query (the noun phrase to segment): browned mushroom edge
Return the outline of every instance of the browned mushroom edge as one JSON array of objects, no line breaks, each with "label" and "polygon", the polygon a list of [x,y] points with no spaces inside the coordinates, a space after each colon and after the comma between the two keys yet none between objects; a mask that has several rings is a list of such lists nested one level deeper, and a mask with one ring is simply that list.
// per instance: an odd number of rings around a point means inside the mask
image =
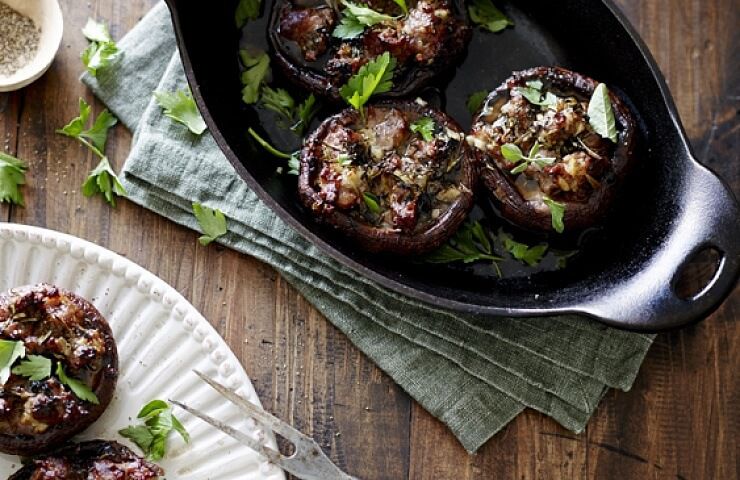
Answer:
[{"label": "browned mushroom edge", "polygon": [[[553,232],[550,208],[541,200],[543,195],[565,205],[564,223],[566,231],[577,231],[594,225],[602,218],[612,203],[616,193],[635,161],[635,122],[629,109],[615,93],[609,91],[618,131],[618,140],[616,144],[599,136],[589,124],[586,112],[589,101],[598,82],[586,76],[558,67],[539,67],[515,73],[488,96],[473,122],[471,133],[467,138],[481,167],[482,182],[503,216],[514,224],[526,229],[542,232]],[[542,169],[533,165],[519,175],[510,172],[517,165],[507,161],[501,153],[501,145],[514,142],[526,155],[537,139],[541,145],[540,153],[557,159],[555,163]],[[532,80],[543,81],[542,92],[551,92],[561,98],[555,110],[533,105],[515,91],[515,87],[524,87]]]},{"label": "browned mushroom edge", "polygon": [[69,445],[49,454],[35,458],[17,472],[10,476],[8,480],[67,479],[106,480],[114,478],[144,480],[159,480],[165,473],[160,467],[141,458],[126,447],[116,442],[99,440],[93,440],[77,444]]},{"label": "browned mushroom edge", "polygon": [[[371,0],[363,3],[378,11],[394,16],[395,20],[369,27],[356,39],[344,40],[331,36],[340,21],[340,15],[326,3],[318,1],[300,2],[289,0],[277,0],[273,5],[268,34],[270,43],[274,51],[273,58],[288,78],[299,86],[320,95],[337,101],[341,100],[339,90],[362,65],[387,51],[397,60],[392,89],[382,97],[397,97],[407,95],[430,83],[434,78],[462,58],[472,35],[462,0],[410,0],[408,16],[403,16],[399,6],[391,0]],[[343,9],[341,3],[335,2]]]},{"label": "browned mushroom edge", "polygon": [[[301,200],[317,220],[333,226],[368,251],[415,255],[433,250],[446,241],[464,220],[473,205],[473,189],[476,175],[474,163],[460,126],[444,113],[419,102],[386,101],[367,107],[364,122],[357,110],[347,109],[327,119],[305,141],[301,153],[301,164],[298,189]],[[434,121],[434,138],[426,142],[420,134],[411,132],[410,125],[424,116]],[[367,191],[377,199],[380,211],[374,214],[363,197]]]},{"label": "browned mushroom edge", "polygon": [[[0,296],[0,339],[24,342],[27,355],[42,355],[52,360],[51,376],[43,380],[33,380],[12,373],[7,382],[0,387],[0,451],[13,454],[31,455],[61,444],[93,423],[104,411],[112,399],[118,375],[118,355],[111,329],[105,319],[91,303],[73,293],[51,285],[41,284],[15,288]],[[99,400],[97,405],[79,398],[56,377],[56,367],[60,362],[67,376],[81,381],[93,391]]]}]

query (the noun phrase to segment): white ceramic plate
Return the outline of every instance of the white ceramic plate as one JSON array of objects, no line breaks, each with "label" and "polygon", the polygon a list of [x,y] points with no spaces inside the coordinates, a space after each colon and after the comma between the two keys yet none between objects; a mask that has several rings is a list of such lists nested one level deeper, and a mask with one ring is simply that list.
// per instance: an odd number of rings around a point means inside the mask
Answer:
[{"label": "white ceramic plate", "polygon": [[[71,236],[39,228],[0,222],[0,292],[16,286],[46,282],[71,290],[92,301],[110,323],[118,345],[120,374],[115,397],[102,417],[78,438],[85,439],[98,438],[116,440],[137,451],[136,447],[118,435],[116,431],[134,422],[139,408],[152,399],[176,399],[207,412],[275,448],[275,437],[260,430],[251,419],[246,419],[231,405],[195,376],[191,370],[197,369],[234,388],[256,405],[259,400],[246,373],[225,342],[202,316],[178,292],[146,270],[111,251]],[[160,462],[169,480],[285,479],[282,471],[248,448],[177,408],[174,412],[184,423],[192,438],[188,445],[174,434],[170,437],[167,457]],[[19,457],[0,455],[0,478],[6,478],[19,467]]]}]

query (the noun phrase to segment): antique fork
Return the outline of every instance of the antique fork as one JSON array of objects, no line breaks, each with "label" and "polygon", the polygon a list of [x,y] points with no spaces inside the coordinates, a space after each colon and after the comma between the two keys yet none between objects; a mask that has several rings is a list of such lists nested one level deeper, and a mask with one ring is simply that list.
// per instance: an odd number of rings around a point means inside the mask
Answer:
[{"label": "antique fork", "polygon": [[199,371],[194,369],[194,373],[242,411],[246,415],[265,427],[287,439],[295,446],[295,452],[289,457],[278,451],[264,445],[232,427],[221,422],[206,414],[180,402],[173,400],[169,401],[204,421],[264,456],[271,462],[298,478],[305,480],[360,480],[341,471],[324,453],[313,439],[303,434],[291,426],[248,401],[233,390],[217,382]]}]

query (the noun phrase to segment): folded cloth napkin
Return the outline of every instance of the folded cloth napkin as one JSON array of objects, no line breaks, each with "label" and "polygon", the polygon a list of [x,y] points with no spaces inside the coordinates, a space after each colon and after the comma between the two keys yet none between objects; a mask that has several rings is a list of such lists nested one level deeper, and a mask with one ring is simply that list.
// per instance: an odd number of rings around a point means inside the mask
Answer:
[{"label": "folded cloth napkin", "polygon": [[531,319],[498,318],[493,321],[439,310],[387,290],[336,263],[275,216],[240,179],[208,133],[197,137],[165,116],[152,98],[153,91],[172,91],[188,87],[165,4],[158,4],[119,44],[124,56],[116,65],[99,72],[97,79],[83,74],[83,80],[135,135],[131,152],[123,168],[122,179],[132,201],[195,230],[199,228],[190,208],[194,201],[222,210],[229,219],[229,233],[218,241],[272,265],[357,346],[429,412],[447,424],[466,449],[472,453],[527,406],[544,413],[572,431],[581,431],[609,387],[628,390],[654,337],[618,331],[583,318],[567,317]]}]

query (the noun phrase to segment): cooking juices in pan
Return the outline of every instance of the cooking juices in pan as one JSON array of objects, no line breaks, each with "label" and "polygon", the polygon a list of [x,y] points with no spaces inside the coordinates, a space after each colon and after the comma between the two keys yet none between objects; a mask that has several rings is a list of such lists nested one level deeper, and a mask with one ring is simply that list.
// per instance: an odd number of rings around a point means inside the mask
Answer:
[{"label": "cooking juices in pan", "polygon": [[[429,0],[408,3],[409,14],[403,14],[395,1],[375,1],[369,6],[400,20],[369,26],[354,38],[340,38],[332,33],[341,25],[342,2],[333,7],[329,3],[279,0],[265,6],[263,17],[242,29],[241,49],[269,51],[272,68],[271,88],[284,88],[299,100],[311,92],[324,98],[301,155],[300,200],[318,221],[332,225],[364,250],[404,254],[403,261],[431,271],[451,269],[491,278],[524,278],[540,272],[564,269],[579,259],[579,252],[598,240],[599,226],[634,159],[635,124],[629,111],[612,90],[604,93],[611,101],[616,119],[616,139],[602,138],[587,121],[589,103],[598,82],[574,72],[549,68],[531,69],[509,79],[483,74],[481,62],[511,63],[513,69],[553,63],[558,52],[548,52],[546,39],[532,38],[543,50],[512,61],[517,52],[507,52],[505,35],[493,34],[468,24],[463,3]],[[413,188],[388,165],[385,174],[360,180],[364,187],[342,192],[335,180],[343,177],[348,182],[359,169],[376,170],[393,155],[374,163],[368,142],[342,142],[339,157],[327,160],[321,146],[338,122],[353,131],[371,128],[350,109],[331,117],[342,108],[340,89],[362,64],[386,50],[399,57],[392,88],[369,102],[369,106],[388,97],[404,96],[410,106],[416,98],[428,108],[436,107],[443,123],[460,124],[466,132],[470,159],[458,165],[458,184],[476,191],[476,202],[466,219],[469,192],[446,203],[440,200],[452,184],[437,181],[434,193],[417,186]],[[285,152],[301,149],[301,138],[288,130],[278,114],[257,104],[255,109],[271,143]],[[408,108],[402,117],[404,140],[389,149],[402,158],[410,142],[424,140],[409,134],[408,126],[420,118]],[[507,112],[527,118],[526,132],[496,132]],[[421,21],[432,22],[441,34],[417,38],[405,34]],[[365,106],[369,122],[376,116],[393,119],[399,108]],[[481,181],[462,181],[473,162]],[[295,182],[294,177],[276,172],[278,181]],[[431,158],[437,168],[450,161]],[[445,129],[435,129],[433,145]],[[552,109],[545,103],[555,98]],[[492,49],[500,41],[502,50]]]}]

